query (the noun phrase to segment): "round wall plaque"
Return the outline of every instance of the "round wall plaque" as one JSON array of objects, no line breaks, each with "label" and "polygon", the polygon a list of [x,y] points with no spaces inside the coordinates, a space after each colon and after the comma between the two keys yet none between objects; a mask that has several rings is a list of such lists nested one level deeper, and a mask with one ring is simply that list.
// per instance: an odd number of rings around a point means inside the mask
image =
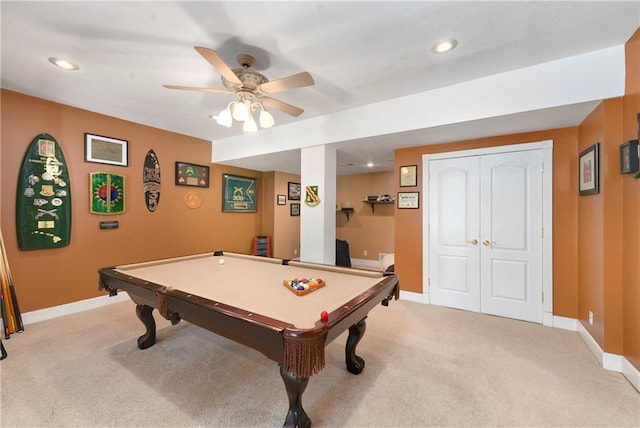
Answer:
[{"label": "round wall plaque", "polygon": [[194,191],[190,191],[185,194],[184,200],[187,207],[194,209],[199,207],[202,203],[202,197],[200,193],[201,192]]}]

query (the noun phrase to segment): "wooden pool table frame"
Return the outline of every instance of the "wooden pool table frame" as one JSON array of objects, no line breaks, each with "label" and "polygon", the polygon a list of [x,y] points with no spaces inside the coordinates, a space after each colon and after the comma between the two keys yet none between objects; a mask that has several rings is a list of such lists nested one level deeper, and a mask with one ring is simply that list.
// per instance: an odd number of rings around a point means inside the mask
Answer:
[{"label": "wooden pool table frame", "polygon": [[[137,278],[118,271],[117,267],[99,268],[99,289],[108,291],[111,296],[116,295],[118,289],[126,291],[136,305],[136,314],[147,330],[137,341],[139,349],[145,349],[153,346],[156,340],[156,325],[152,314],[154,309],[158,309],[161,315],[175,324],[182,319],[258,351],[279,364],[289,401],[289,409],[284,423],[284,427],[309,427],[312,423],[303,408],[301,399],[310,377],[324,368],[324,347],[348,329],[349,333],[345,347],[345,360],[348,371],[358,375],[364,368],[364,360],[356,354],[356,347],[366,329],[365,320],[370,310],[378,304],[388,305],[389,300],[399,297],[398,276],[391,274],[385,275],[372,287],[330,313],[328,322],[317,321],[311,329],[300,329],[291,324],[181,291],[170,289],[162,285]],[[318,269],[329,268],[322,265],[311,265]],[[281,264],[288,264],[289,260],[281,260]],[[216,257],[223,252],[215,252]]]}]

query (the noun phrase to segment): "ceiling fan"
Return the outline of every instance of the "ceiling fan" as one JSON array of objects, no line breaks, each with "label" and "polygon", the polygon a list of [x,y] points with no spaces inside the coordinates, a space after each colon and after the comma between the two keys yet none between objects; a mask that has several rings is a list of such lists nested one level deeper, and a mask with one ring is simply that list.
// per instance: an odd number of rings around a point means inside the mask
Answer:
[{"label": "ceiling fan", "polygon": [[241,68],[231,69],[222,59],[216,51],[203,47],[195,47],[195,50],[211,64],[221,76],[225,89],[205,88],[174,85],[162,85],[166,88],[171,89],[205,92],[235,94],[237,99],[231,102],[216,118],[217,122],[224,126],[231,126],[231,117],[239,121],[245,122],[245,131],[254,131],[255,123],[251,113],[255,108],[260,108],[260,123],[263,128],[267,128],[273,125],[273,117],[266,111],[264,107],[276,109],[297,118],[305,110],[270,97],[269,95],[297,88],[311,86],[315,83],[311,75],[307,72],[303,72],[276,80],[270,81],[263,75],[251,69],[255,63],[255,59],[249,54],[241,54],[236,57]]}]

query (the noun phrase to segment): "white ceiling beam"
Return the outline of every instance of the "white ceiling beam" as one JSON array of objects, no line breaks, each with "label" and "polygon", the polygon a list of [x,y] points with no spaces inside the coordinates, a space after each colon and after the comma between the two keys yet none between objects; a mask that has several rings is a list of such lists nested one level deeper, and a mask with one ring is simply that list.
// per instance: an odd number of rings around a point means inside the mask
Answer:
[{"label": "white ceiling beam", "polygon": [[450,86],[330,114],[260,131],[256,134],[248,134],[212,142],[212,162],[217,163],[226,161],[361,138],[435,127],[538,110],[623,96],[625,80],[625,45],[608,48],[498,74]]}]

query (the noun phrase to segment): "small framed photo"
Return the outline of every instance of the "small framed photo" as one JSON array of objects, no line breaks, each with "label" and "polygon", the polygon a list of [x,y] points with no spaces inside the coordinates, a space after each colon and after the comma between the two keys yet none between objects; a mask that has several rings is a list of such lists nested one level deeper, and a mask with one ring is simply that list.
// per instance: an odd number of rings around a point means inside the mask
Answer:
[{"label": "small framed photo", "polygon": [[286,195],[277,195],[277,205],[286,205]]},{"label": "small framed photo", "polygon": [[599,143],[596,143],[579,154],[579,193],[581,196],[586,195],[599,194]]},{"label": "small framed photo", "polygon": [[639,168],[638,140],[631,140],[626,143],[620,146],[620,172],[623,174],[638,172]]},{"label": "small framed photo", "polygon": [[299,183],[292,182],[288,182],[288,199],[297,201],[301,200],[301,184]]},{"label": "small framed photo", "polygon": [[407,166],[400,166],[400,187],[413,187],[417,186],[417,165],[411,165]]},{"label": "small framed photo", "polygon": [[419,209],[419,192],[398,192],[398,196],[397,201],[399,209]]},{"label": "small framed photo", "polygon": [[290,205],[290,216],[299,216],[300,214],[300,204],[298,203],[293,203],[291,204]]},{"label": "small framed photo", "polygon": [[85,133],[85,162],[89,162],[114,165],[119,166],[128,166],[128,141],[94,134]]}]

